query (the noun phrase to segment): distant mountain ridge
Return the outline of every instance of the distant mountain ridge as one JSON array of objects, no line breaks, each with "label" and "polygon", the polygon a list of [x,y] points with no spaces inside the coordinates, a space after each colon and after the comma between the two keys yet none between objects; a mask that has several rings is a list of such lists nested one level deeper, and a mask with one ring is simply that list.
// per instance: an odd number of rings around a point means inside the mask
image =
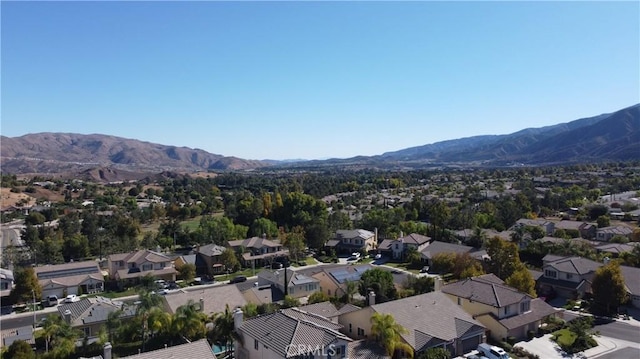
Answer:
[{"label": "distant mountain ridge", "polygon": [[0,135],[0,163],[4,173],[90,173],[103,179],[138,178],[143,173],[157,173],[165,171],[196,171],[251,170],[267,167],[274,168],[317,168],[338,167],[355,169],[372,168],[386,169],[455,166],[478,166],[543,165],[636,160],[640,160],[640,103],[615,112],[539,128],[529,128],[506,135],[484,135],[444,141],[385,153],[375,156],[359,156],[348,159],[264,161],[250,160],[213,154],[200,149],[162,145],[137,140],[98,134],[87,135],[64,133],[40,133],[11,138]]}]

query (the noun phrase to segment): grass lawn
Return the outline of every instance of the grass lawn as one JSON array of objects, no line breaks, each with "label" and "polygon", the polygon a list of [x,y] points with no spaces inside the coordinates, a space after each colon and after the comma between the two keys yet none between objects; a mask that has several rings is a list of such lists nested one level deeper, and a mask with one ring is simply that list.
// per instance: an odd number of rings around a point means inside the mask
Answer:
[{"label": "grass lawn", "polygon": [[[233,278],[240,276],[250,277],[254,275],[253,269],[249,268],[227,275],[226,274],[222,275],[216,275],[214,279],[219,282],[222,281],[227,281]],[[256,276],[257,274],[262,268],[256,268],[255,271]]]},{"label": "grass lawn", "polygon": [[138,294],[137,292],[137,288],[130,288],[126,290],[121,292],[115,291],[98,293],[89,295],[87,295],[87,297],[96,296],[101,296],[103,297],[112,299],[117,298],[134,295]]},{"label": "grass lawn", "polygon": [[568,346],[572,345],[576,338],[576,334],[565,328],[560,330],[553,333],[553,337],[556,342],[562,346]]},{"label": "grass lawn", "polygon": [[[303,262],[307,264],[305,265],[314,265],[319,263],[315,258],[311,257],[306,257],[304,258],[299,260],[298,262]],[[295,267],[299,267],[298,263],[293,261],[291,261],[291,266]]]},{"label": "grass lawn", "polygon": [[421,273],[419,269],[408,268],[409,264],[408,263],[404,263],[387,262],[385,265],[396,268],[411,272],[412,273],[417,274]]},{"label": "grass lawn", "polygon": [[189,231],[195,231],[199,226],[202,216],[197,216],[195,217],[190,219],[182,222],[180,224],[181,227],[187,227]]}]

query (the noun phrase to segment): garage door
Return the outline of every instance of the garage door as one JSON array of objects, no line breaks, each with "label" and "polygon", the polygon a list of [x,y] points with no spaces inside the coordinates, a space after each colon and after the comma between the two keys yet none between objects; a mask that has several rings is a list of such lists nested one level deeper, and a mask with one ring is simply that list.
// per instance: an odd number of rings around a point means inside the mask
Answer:
[{"label": "garage door", "polygon": [[470,338],[464,339],[462,342],[462,347],[463,353],[458,353],[456,354],[461,355],[469,352],[476,349],[481,342],[481,340],[482,336],[480,334],[479,336],[475,336]]}]

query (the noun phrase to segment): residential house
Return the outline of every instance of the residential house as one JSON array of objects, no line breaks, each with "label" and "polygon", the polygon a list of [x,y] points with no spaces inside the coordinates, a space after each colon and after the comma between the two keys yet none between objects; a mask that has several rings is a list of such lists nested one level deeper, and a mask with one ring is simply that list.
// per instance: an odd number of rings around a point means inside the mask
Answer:
[{"label": "residential house", "polygon": [[215,313],[223,313],[228,306],[231,310],[238,306],[243,306],[248,303],[238,288],[234,285],[221,285],[202,289],[188,290],[190,291],[182,290],[168,293],[162,297],[162,301],[164,308],[168,313],[175,314],[178,308],[189,303],[190,301],[197,305],[200,310],[209,316]]},{"label": "residential house", "polygon": [[59,298],[72,294],[76,295],[98,293],[104,291],[104,274],[96,261],[84,261],[80,262],[72,262],[63,264],[42,266],[33,268],[37,277],[42,290],[42,297],[46,298],[51,295],[55,295]]},{"label": "residential house", "polygon": [[[274,271],[268,270],[263,270],[258,275],[258,286],[263,286],[270,285],[278,289],[284,293],[294,298],[306,297],[319,290],[319,281],[316,279],[294,271],[288,268]],[[287,288],[285,291],[285,283],[287,283]]]},{"label": "residential house", "polygon": [[337,230],[334,237],[325,244],[325,247],[335,250],[335,254],[350,254],[356,252],[363,253],[367,253],[377,248],[377,233],[362,229],[355,229],[353,230]]},{"label": "residential house", "polygon": [[489,329],[489,336],[498,341],[504,340],[509,337],[514,337],[518,339],[524,339],[531,333],[536,333],[540,325],[545,318],[556,315],[559,311],[548,304],[540,298],[536,298],[505,285],[503,281],[493,274],[488,274],[466,279],[443,286],[441,290],[455,303]]},{"label": "residential house", "polygon": [[369,264],[365,264],[361,265],[345,266],[331,268],[323,268],[322,270],[311,275],[314,278],[319,281],[319,290],[330,296],[340,297],[347,294],[347,282],[354,282],[357,286],[363,273],[374,267]]},{"label": "residential house", "polygon": [[88,297],[72,303],[64,303],[57,308],[60,315],[70,326],[82,332],[84,338],[94,338],[98,336],[101,328],[107,321],[110,314],[120,310],[123,312],[119,317],[124,319],[133,317],[135,315],[136,307],[132,305],[126,305],[122,302],[109,299],[103,297],[98,296],[94,297]]},{"label": "residential house", "polygon": [[477,250],[476,248],[469,246],[457,244],[438,241],[433,241],[422,249],[421,254],[422,261],[431,267],[433,258],[440,254],[446,253],[459,254],[463,254],[467,253],[477,260],[482,261],[488,256],[485,250]]},{"label": "residential house", "polygon": [[266,239],[266,237],[253,237],[249,239],[229,241],[229,246],[239,253],[241,253],[242,265],[246,267],[255,268],[264,266],[276,261],[276,259],[289,257],[289,250],[283,248],[279,241]]},{"label": "residential house", "polygon": [[640,308],[640,268],[634,267],[625,266],[621,266],[621,271],[625,281],[625,285],[629,296],[630,303],[636,308]]},{"label": "residential house", "polygon": [[404,259],[406,254],[410,249],[414,249],[420,253],[425,247],[429,245],[431,238],[420,234],[414,233],[405,236],[401,233],[399,239],[386,239],[381,242],[378,248],[379,252],[393,259],[398,260]]},{"label": "residential house", "polygon": [[328,301],[310,304],[294,308],[299,311],[300,311],[314,315],[318,315],[330,320],[335,323],[339,323],[339,316],[342,314],[354,311],[361,309],[361,308],[351,304],[345,304],[339,309],[332,303]]},{"label": "residential house", "polygon": [[622,236],[631,239],[633,233],[632,229],[626,226],[622,225],[612,226],[597,229],[596,240],[601,241],[606,241],[606,242],[610,241],[613,237],[618,236]]},{"label": "residential house", "polygon": [[238,308],[234,313],[234,327],[239,337],[234,344],[236,349],[235,355],[236,359],[289,358],[347,358],[348,346],[353,340],[339,331],[342,326],[319,315],[304,312],[293,308],[246,320],[243,319],[243,312]]},{"label": "residential house", "polygon": [[212,276],[218,274],[224,273],[226,268],[221,259],[222,253],[227,249],[214,243],[213,243],[205,245],[196,248],[196,260],[195,258],[196,272],[199,275],[207,275]]},{"label": "residential house", "polygon": [[177,272],[172,263],[171,258],[163,254],[146,249],[126,253],[113,254],[108,256],[108,263],[109,273],[112,279],[116,280],[120,286],[131,283],[132,284],[137,283],[143,277],[149,275],[161,280],[171,281],[175,281]]},{"label": "residential house", "polygon": [[[375,313],[392,315],[397,323],[406,329],[406,333],[401,334],[401,339],[407,344],[411,346],[417,355],[430,348],[440,347],[450,351],[453,356],[461,355],[477,348],[478,344],[485,341],[485,327],[452,301],[444,293],[437,291],[409,297],[380,304],[375,304],[339,316],[339,323],[343,325],[342,331],[354,339],[373,339],[371,318]],[[375,297],[371,295],[370,302],[375,302]]]},{"label": "residential house", "polygon": [[[201,359],[216,359],[216,356],[213,352],[212,348],[207,339],[201,339],[196,341],[155,350],[130,356],[121,357],[121,359],[173,359],[178,358]],[[109,353],[107,354],[107,349],[105,349],[105,354],[103,355],[103,359],[112,359],[111,352],[111,347],[109,343],[108,349]]]},{"label": "residential house", "polygon": [[543,259],[543,275],[538,279],[537,283],[538,293],[543,296],[547,296],[553,293],[566,298],[581,298],[586,293],[591,292],[591,282],[596,270],[603,264],[581,257],[567,257],[552,255],[546,255]]},{"label": "residential house", "polygon": [[619,257],[622,253],[631,252],[637,247],[640,243],[635,242],[631,242],[627,244],[617,243],[603,243],[595,247],[596,251],[599,253],[606,253],[611,258],[615,258]]},{"label": "residential house", "polygon": [[0,297],[6,297],[10,295],[13,288],[14,282],[14,278],[13,271],[6,269],[0,268]]},{"label": "residential house", "polygon": [[544,231],[545,235],[552,236],[555,230],[555,223],[551,221],[542,218],[532,219],[527,219],[523,218],[518,220],[515,225],[510,230],[515,230],[516,228],[527,227],[536,227],[540,228]]},{"label": "residential house", "polygon": [[578,221],[568,220],[562,220],[555,223],[555,230],[563,230],[567,233],[575,235],[585,239],[593,239],[596,237],[597,225],[595,224]]}]

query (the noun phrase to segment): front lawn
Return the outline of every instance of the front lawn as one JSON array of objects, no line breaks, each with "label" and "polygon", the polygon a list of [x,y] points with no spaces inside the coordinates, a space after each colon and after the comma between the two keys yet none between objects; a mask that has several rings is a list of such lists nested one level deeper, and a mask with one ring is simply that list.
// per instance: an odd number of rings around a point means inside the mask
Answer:
[{"label": "front lawn", "polygon": [[409,263],[402,263],[390,262],[386,262],[385,265],[396,268],[411,272],[411,273],[415,274],[419,274],[421,270],[417,269],[411,268]]},{"label": "front lawn", "polygon": [[122,291],[114,291],[104,292],[87,295],[87,297],[97,296],[101,296],[107,298],[112,299],[129,296],[136,295],[138,294],[138,288],[134,287],[132,287]]},{"label": "front lawn", "polygon": [[567,328],[554,332],[552,337],[554,341],[555,341],[562,347],[568,347],[572,345],[577,337],[576,334],[571,331]]}]

